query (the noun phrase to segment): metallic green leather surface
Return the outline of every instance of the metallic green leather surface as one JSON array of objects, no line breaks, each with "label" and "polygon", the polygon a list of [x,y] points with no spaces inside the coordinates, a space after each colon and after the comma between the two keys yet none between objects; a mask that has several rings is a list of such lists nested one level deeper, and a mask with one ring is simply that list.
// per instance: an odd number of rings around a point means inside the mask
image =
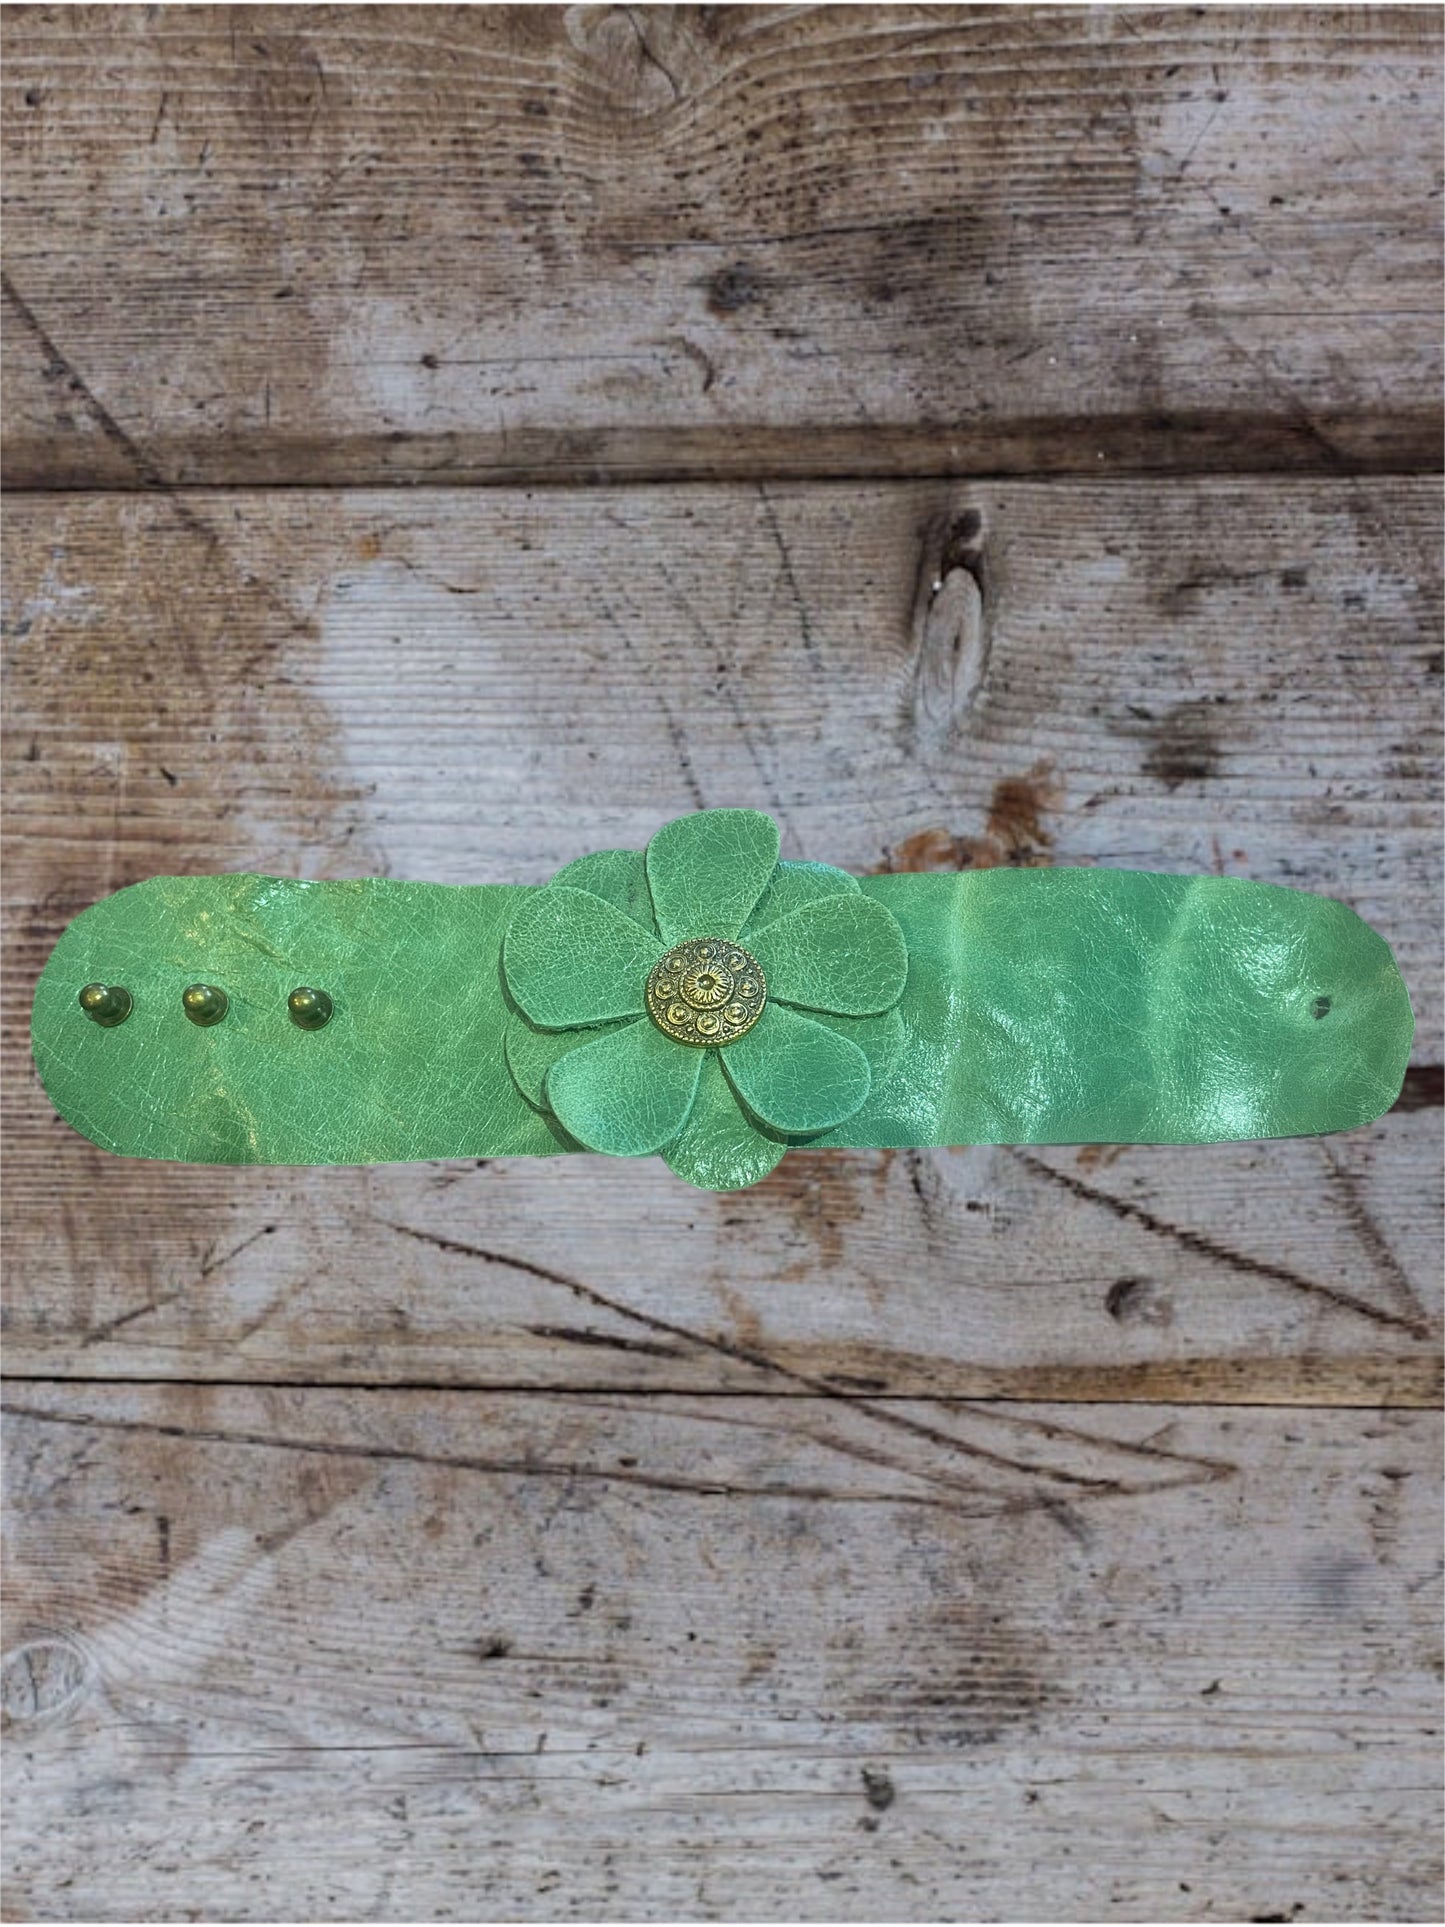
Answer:
[{"label": "metallic green leather surface", "polygon": [[1387,943],[1344,904],[1309,893],[1246,881],[1088,868],[1055,868],[863,879],[862,889],[885,900],[904,930],[911,968],[900,1010],[908,1031],[890,1079],[872,1094],[866,1113],[826,1137],[825,1142],[879,1145],[963,1144],[1182,1143],[1324,1134],[1367,1124],[1394,1104],[1407,1066],[1414,1025],[1408,994]]},{"label": "metallic green leather surface", "polygon": [[[862,1110],[807,1143],[887,1146],[978,1143],[1181,1142],[1319,1134],[1369,1123],[1397,1097],[1414,1029],[1408,996],[1387,944],[1345,906],[1315,895],[1231,879],[1170,877],[1103,869],[1000,870],[862,879],[861,890],[893,912],[906,938],[909,974],[895,1012],[866,1022],[874,1083]],[[97,1145],[130,1156],[217,1163],[328,1164],[553,1153],[578,1147],[515,1084],[503,1047],[511,1011],[501,972],[503,934],[530,887],[440,885],[375,879],[321,883],[239,875],[147,880],[86,909],[64,931],[37,984],[32,1027],[37,1067],[58,1113]],[[739,1133],[711,1053],[701,1053],[709,1084],[690,1122],[700,1180],[721,1189],[762,1175],[756,1131]],[[91,981],[125,985],[135,1001],[130,1017],[111,1030],[90,1021],[76,999]],[[336,1007],[324,1030],[304,1032],[287,1019],[286,996],[300,984],[324,988]],[[224,1022],[202,1029],[184,1017],[180,992],[196,981],[222,986],[231,1002]],[[774,885],[786,910],[794,866],[784,866]]]},{"label": "metallic green leather surface", "polygon": [[[356,1163],[556,1151],[560,1135],[519,1093],[506,1066],[503,1044],[507,1013],[500,977],[500,945],[509,916],[527,891],[507,886],[447,886],[383,880],[312,882],[243,875],[148,879],[86,909],[65,930],[39,979],[32,1024],[36,1064],[57,1111],[96,1144],[128,1155],[190,1162],[285,1164]],[[105,1031],[86,1018],[75,999],[87,979],[123,984],[135,1005],[124,1025]],[[225,1022],[200,1030],[182,1014],[180,991],[195,979],[222,985],[231,1003]],[[324,1030],[303,1033],[287,1017],[286,996],[302,984],[320,986],[333,998],[334,1014]]]}]

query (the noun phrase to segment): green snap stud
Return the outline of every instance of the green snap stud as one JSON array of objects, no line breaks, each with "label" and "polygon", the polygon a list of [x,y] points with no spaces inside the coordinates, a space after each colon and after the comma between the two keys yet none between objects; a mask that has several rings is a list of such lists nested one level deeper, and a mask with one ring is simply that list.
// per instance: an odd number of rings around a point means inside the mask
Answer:
[{"label": "green snap stud", "polygon": [[210,1027],[220,1022],[227,1014],[228,1000],[224,990],[208,984],[199,983],[188,986],[182,993],[182,1003],[185,1014],[190,1021],[200,1027]]},{"label": "green snap stud", "polygon": [[329,1021],[333,1013],[333,1001],[325,991],[309,987],[299,987],[290,993],[287,1000],[288,1011],[292,1022],[303,1031],[314,1031],[323,1028]]},{"label": "green snap stud", "polygon": [[113,1028],[124,1022],[133,1009],[133,999],[126,988],[97,982],[86,985],[79,993],[79,1002],[86,1015],[102,1028]]}]

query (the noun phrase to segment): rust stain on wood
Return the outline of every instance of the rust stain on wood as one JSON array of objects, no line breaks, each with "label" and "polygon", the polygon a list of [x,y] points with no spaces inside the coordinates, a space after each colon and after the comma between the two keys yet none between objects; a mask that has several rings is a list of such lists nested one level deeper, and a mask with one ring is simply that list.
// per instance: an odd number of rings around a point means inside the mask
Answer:
[{"label": "rust stain on wood", "polygon": [[1054,834],[1045,819],[1062,804],[1063,790],[1049,759],[1041,759],[1027,773],[999,779],[993,787],[983,833],[976,835],[958,835],[940,826],[929,826],[901,840],[887,852],[882,873],[953,871],[999,867],[1042,867],[1053,863]]}]

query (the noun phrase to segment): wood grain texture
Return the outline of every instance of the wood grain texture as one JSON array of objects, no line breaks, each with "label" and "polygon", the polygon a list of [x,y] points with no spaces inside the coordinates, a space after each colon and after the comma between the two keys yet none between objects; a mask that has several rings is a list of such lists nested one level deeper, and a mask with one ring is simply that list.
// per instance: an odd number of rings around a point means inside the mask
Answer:
[{"label": "wood grain texture", "polygon": [[89,1919],[1435,1919],[1438,1913],[1438,1620],[1432,1540],[1439,1423],[1427,1414],[1317,1413],[895,1403],[869,1416],[848,1400],[694,1399],[38,1385],[11,1389],[7,1826],[11,1918]]},{"label": "wood grain texture", "polygon": [[756,475],[1439,467],[1439,13],[1432,8],[666,7],[21,7],[6,9],[4,78],[7,207],[6,476],[41,486]]},{"label": "wood grain texture", "polygon": [[[8,1297],[8,1369],[45,1375],[716,1388],[805,1395],[838,1382],[860,1391],[1348,1402],[1431,1398],[1438,1381],[1440,1017],[1436,978],[1439,589],[1433,484],[1355,482],[728,487],[11,498],[6,513],[9,646],[9,1206],[17,1265]],[[1385,933],[1402,961],[1419,1013],[1416,1065],[1399,1110],[1368,1130],[1329,1140],[1212,1147],[797,1154],[755,1191],[719,1198],[683,1188],[658,1164],[591,1159],[310,1171],[185,1168],[104,1157],[56,1120],[28,1067],[27,1009],[33,979],[65,921],[93,899],[150,873],[223,870],[537,882],[586,849],[640,844],[673,813],[720,803],[757,803],[779,816],[788,853],[866,869],[1060,861],[1249,875],[1341,895]]]}]

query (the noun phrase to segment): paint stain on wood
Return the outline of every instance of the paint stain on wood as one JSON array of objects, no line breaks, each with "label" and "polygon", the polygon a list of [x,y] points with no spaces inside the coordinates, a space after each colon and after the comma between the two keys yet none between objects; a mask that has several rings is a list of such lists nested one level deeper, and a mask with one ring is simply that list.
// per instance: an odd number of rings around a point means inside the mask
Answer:
[{"label": "paint stain on wood", "polygon": [[840,1153],[836,1162],[787,1158],[767,1178],[741,1192],[722,1195],[731,1211],[742,1214],[733,1221],[756,1227],[761,1220],[787,1219],[787,1244],[796,1255],[778,1270],[780,1281],[797,1281],[817,1271],[829,1271],[845,1262],[850,1230],[864,1219],[868,1204],[865,1163],[854,1157]]},{"label": "paint stain on wood", "polygon": [[1121,1144],[1097,1143],[1080,1146],[1076,1154],[1076,1163],[1082,1168],[1089,1170],[1107,1169],[1115,1163],[1130,1146]]}]

